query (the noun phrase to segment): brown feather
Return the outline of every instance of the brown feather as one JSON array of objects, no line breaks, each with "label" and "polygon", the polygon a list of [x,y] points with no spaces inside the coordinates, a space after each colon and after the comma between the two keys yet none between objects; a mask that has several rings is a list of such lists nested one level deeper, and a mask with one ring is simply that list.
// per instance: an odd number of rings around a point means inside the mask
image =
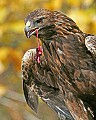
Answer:
[{"label": "brown feather", "polygon": [[[29,38],[31,35],[29,32],[33,31],[35,26],[39,33],[38,35],[42,42],[43,51],[44,55],[43,54],[42,59],[40,64],[34,63],[36,64],[30,62],[31,66],[26,66],[31,68],[32,72],[32,81],[36,81],[34,82],[35,86],[34,89],[36,92],[36,94],[40,96],[43,100],[45,99],[45,95],[49,98],[50,98],[50,94],[51,96],[58,101],[58,96],[62,95],[61,99],[63,100],[62,105],[66,106],[66,108],[70,111],[71,115],[68,113],[70,115],[71,119],[77,120],[91,120],[96,119],[96,63],[95,59],[96,47],[96,36],[89,35],[82,32],[73,20],[62,13],[57,11],[51,11],[44,9],[40,9],[34,11],[29,14],[25,20],[25,25],[29,21],[31,25],[31,29],[26,26],[25,30],[26,36],[28,32],[28,36]],[[37,23],[38,19],[42,19],[42,23]],[[27,78],[28,74],[29,73],[25,73],[24,78]],[[55,100],[51,99],[51,100],[55,101],[54,102],[55,109],[56,107]],[[36,32],[32,33],[36,36]],[[34,52],[30,51],[30,55]],[[52,105],[48,105],[53,109]],[[62,112],[62,110],[58,103],[58,108],[59,106]],[[58,94],[56,98],[55,93]],[[55,94],[51,94],[52,93],[50,92],[54,93]],[[66,117],[66,119],[70,119]],[[60,98],[59,101],[60,103]]]}]

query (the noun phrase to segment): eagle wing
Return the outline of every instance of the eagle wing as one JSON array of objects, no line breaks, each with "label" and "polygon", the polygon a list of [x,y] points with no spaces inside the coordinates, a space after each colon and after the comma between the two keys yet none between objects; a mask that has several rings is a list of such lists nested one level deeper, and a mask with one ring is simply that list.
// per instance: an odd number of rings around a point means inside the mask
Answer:
[{"label": "eagle wing", "polygon": [[37,63],[34,59],[34,57],[36,53],[36,49],[29,49],[24,55],[22,61],[22,71],[23,87],[25,97],[28,104],[35,112],[37,112],[38,104],[38,96],[53,110],[56,112],[61,120],[74,120],[67,107],[64,101],[64,97],[62,93],[59,89],[58,83],[56,82],[57,78],[55,77],[50,69],[46,63],[47,62],[44,57],[45,56],[42,56],[40,64]]},{"label": "eagle wing", "polygon": [[92,35],[88,36],[85,38],[85,44],[88,50],[95,56],[96,56],[96,36],[92,36],[94,35],[90,36]]}]

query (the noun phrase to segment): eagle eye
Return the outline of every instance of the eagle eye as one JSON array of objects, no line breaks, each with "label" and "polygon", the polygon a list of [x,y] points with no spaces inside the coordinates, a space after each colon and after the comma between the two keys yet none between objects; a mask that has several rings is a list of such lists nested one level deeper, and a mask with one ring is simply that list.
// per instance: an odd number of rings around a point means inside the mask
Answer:
[{"label": "eagle eye", "polygon": [[39,19],[35,22],[39,23],[43,23],[44,21],[44,19],[42,18]]}]

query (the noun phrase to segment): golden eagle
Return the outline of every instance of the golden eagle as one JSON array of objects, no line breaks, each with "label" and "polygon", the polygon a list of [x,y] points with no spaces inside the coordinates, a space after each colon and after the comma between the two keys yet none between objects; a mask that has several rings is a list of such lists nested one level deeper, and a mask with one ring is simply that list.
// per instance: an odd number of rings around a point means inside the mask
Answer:
[{"label": "golden eagle", "polygon": [[42,42],[43,54],[44,55],[40,55],[41,60],[39,64],[34,58],[37,55],[38,51],[37,49],[31,49],[26,52],[22,60],[22,70],[23,88],[25,97],[28,104],[34,111],[37,111],[38,101],[38,96],[49,105],[49,107],[55,111],[56,111],[59,116],[60,119],[65,120],[95,120],[96,118],[96,36],[89,34],[83,33],[72,19],[68,17],[61,12],[56,11],[52,11],[44,9],[39,9],[32,12],[26,17],[25,22],[25,33],[27,37],[28,38],[35,34],[36,37],[36,30],[38,30],[38,36]]}]

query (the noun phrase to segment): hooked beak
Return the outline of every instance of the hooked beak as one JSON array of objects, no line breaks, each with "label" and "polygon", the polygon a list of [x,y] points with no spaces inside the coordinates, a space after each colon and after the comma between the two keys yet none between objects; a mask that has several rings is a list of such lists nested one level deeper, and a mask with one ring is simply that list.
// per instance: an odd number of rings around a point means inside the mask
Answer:
[{"label": "hooked beak", "polygon": [[36,29],[38,28],[32,28],[32,29],[27,26],[25,26],[25,29],[24,29],[26,37],[29,38],[36,33]]},{"label": "hooked beak", "polygon": [[35,27],[34,26],[30,21],[27,21],[26,24],[25,29],[24,29],[26,37],[29,38],[36,33],[36,29],[39,29]]},{"label": "hooked beak", "polygon": [[33,25],[28,21],[26,24],[25,28],[24,29],[26,37],[29,38],[33,35],[36,35],[36,30],[38,30],[38,32],[41,28],[42,27],[38,28],[33,26],[35,25]]}]

